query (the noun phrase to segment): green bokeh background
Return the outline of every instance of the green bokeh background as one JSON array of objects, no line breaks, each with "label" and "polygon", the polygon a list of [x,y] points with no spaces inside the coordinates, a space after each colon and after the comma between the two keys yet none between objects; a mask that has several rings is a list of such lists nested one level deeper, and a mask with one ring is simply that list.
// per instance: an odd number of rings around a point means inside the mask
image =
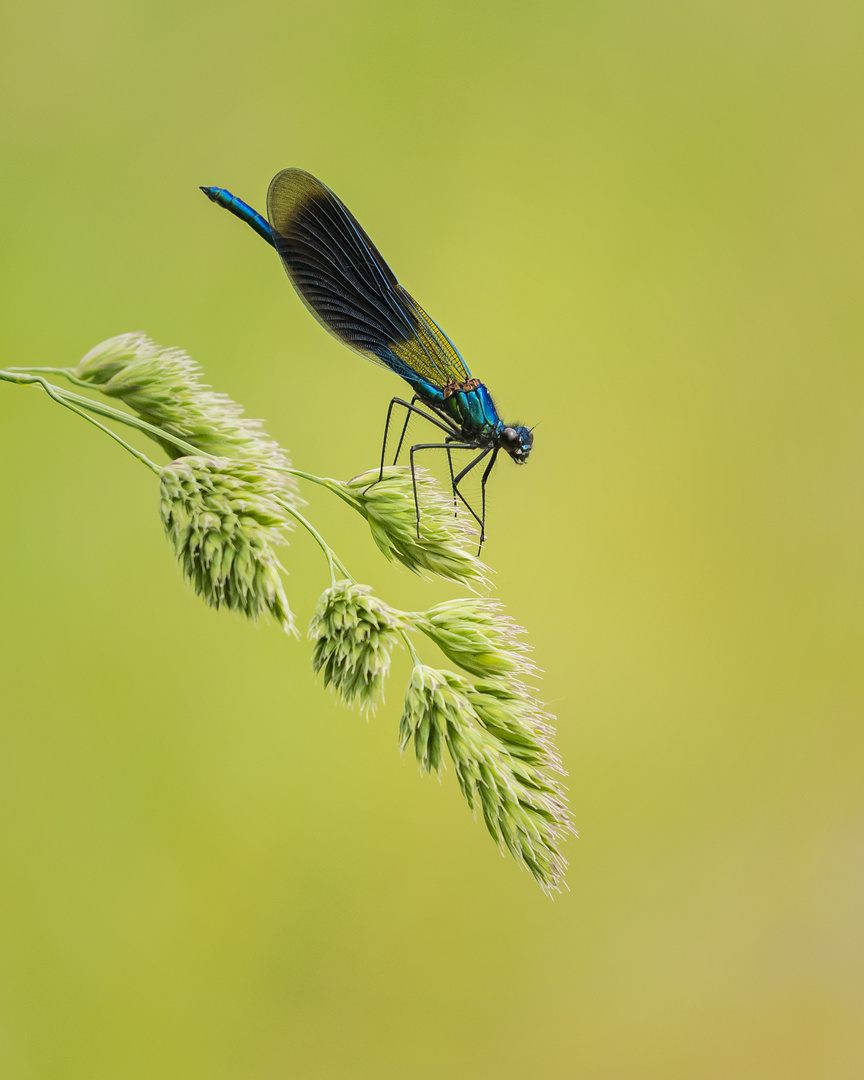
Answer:
[{"label": "green bokeh background", "polygon": [[[67,365],[108,335],[140,329],[197,357],[213,383],[262,417],[303,468],[345,478],[374,463],[386,401],[400,384],[341,348],[307,316],[266,247],[200,195],[198,184],[223,184],[261,208],[270,176],[289,164],[316,172],[348,202],[411,291],[450,334],[510,418],[541,424],[528,468],[498,467],[492,488],[489,558],[511,614],[528,627],[558,721],[580,838],[568,844],[570,892],[551,902],[473,823],[449,773],[439,786],[398,753],[396,732],[406,661],[398,659],[386,707],[370,722],[336,704],[311,676],[309,644],[207,609],[181,585],[159,525],[154,477],[101,435],[33,390],[0,385],[3,476],[0,798],[0,1075],[10,1080],[572,1078],[576,1080],[857,1080],[864,1071],[864,802],[861,785],[864,618],[864,212],[864,6],[850,1],[465,3],[53,3],[5,6],[0,37],[0,363]],[[310,511],[359,576],[396,605],[421,607],[453,593],[383,564],[359,520],[315,491]],[[327,578],[319,551],[298,535],[287,555],[291,601],[304,625]]]}]

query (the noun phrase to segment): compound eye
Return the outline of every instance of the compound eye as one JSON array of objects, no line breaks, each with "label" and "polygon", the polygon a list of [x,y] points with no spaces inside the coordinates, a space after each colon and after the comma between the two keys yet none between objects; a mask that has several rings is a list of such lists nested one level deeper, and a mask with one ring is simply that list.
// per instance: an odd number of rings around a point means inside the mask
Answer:
[{"label": "compound eye", "polygon": [[505,427],[502,432],[502,437],[504,441],[510,445],[517,445],[520,441],[520,437],[517,431],[511,427]]}]

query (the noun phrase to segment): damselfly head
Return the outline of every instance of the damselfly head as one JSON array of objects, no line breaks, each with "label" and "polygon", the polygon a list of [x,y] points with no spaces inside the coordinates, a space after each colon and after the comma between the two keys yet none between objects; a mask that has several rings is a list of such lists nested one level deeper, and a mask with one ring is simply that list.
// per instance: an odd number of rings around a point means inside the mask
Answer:
[{"label": "damselfly head", "polygon": [[498,445],[507,452],[518,465],[526,461],[533,444],[533,431],[524,426],[503,426],[498,433]]}]

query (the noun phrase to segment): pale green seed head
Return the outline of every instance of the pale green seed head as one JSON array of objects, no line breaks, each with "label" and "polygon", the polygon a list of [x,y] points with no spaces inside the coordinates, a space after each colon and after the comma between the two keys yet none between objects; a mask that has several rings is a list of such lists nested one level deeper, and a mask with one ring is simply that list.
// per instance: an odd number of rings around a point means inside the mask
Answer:
[{"label": "pale green seed head", "polygon": [[452,692],[444,673],[425,665],[414,666],[406,691],[404,710],[400,722],[400,741],[402,749],[413,739],[416,757],[422,768],[428,772],[439,771],[442,765],[442,754],[449,725],[457,723],[459,710],[462,705],[461,699]]},{"label": "pale green seed head", "polygon": [[566,863],[559,850],[566,833],[573,831],[563,790],[550,773],[561,769],[548,747],[548,732],[540,706],[528,694],[500,689],[500,700],[487,683],[474,686],[467,680],[451,672],[416,666],[409,683],[399,732],[403,749],[413,739],[418,760],[427,772],[440,769],[445,746],[453,763],[459,785],[470,806],[480,809],[487,829],[496,841],[527,867],[546,891],[559,888]]},{"label": "pale green seed head", "polygon": [[516,681],[500,682],[492,680],[476,680],[469,688],[467,695],[481,725],[502,744],[513,759],[527,765],[558,774],[562,773],[560,758],[554,743],[553,717],[532,695],[528,688]]},{"label": "pale green seed head", "polygon": [[358,701],[362,709],[373,711],[383,694],[383,683],[389,671],[392,650],[397,641],[400,622],[396,612],[372,594],[371,587],[343,580],[326,590],[320,598],[308,632],[314,640],[313,667],[316,672],[323,672],[325,685],[332,686],[348,704]]},{"label": "pale green seed head", "polygon": [[[200,366],[181,350],[159,346],[143,333],[127,333],[108,340],[95,347],[82,359],[75,370],[77,376],[90,382],[105,394],[121,400],[148,423],[196,447],[203,455],[226,456],[265,463],[281,468],[291,466],[287,454],[263,430],[261,422],[244,416],[242,407],[224,394],[214,392],[203,380]],[[293,499],[296,486],[292,477],[280,473],[278,483],[283,492]],[[160,440],[154,436],[171,459],[177,458],[183,452],[168,439]]]},{"label": "pale green seed head", "polygon": [[421,576],[435,575],[474,587],[488,587],[488,569],[474,553],[477,543],[476,535],[463,514],[455,515],[453,501],[426,470],[415,468],[420,516],[420,535],[418,540],[414,492],[410,467],[392,466],[384,468],[383,480],[378,481],[378,469],[360,475],[341,485],[355,507],[367,520],[377,546],[388,559],[398,561]]},{"label": "pale green seed head", "polygon": [[444,602],[423,613],[415,613],[412,617],[415,626],[433,640],[449,659],[473,675],[486,679],[522,678],[533,674],[537,670],[529,658],[529,647],[520,639],[526,632],[504,613],[503,605],[497,600],[474,597]]},{"label": "pale green seed head", "polygon": [[115,375],[140,358],[148,351],[155,349],[153,342],[142,332],[132,332],[113,337],[93,347],[79,362],[75,370],[77,376],[101,387]]},{"label": "pale green seed head", "polygon": [[197,594],[215,608],[228,607],[253,619],[268,612],[289,632],[296,632],[281,580],[275,547],[284,542],[290,520],[278,501],[285,496],[270,473],[251,462],[190,456],[169,463],[161,470],[160,509],[163,523],[184,575]]}]

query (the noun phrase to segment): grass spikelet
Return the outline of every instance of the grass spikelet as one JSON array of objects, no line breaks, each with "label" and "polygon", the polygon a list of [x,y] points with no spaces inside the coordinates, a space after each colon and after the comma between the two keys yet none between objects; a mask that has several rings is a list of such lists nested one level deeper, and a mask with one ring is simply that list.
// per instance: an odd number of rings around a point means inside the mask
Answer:
[{"label": "grass spikelet", "polygon": [[533,674],[536,669],[528,656],[529,648],[520,638],[526,632],[503,612],[503,606],[499,601],[485,598],[473,597],[444,602],[423,613],[412,615],[414,625],[428,636],[450,660],[475,676],[489,679],[520,678]]},{"label": "grass spikelet", "polygon": [[388,673],[400,623],[396,612],[372,594],[371,587],[342,580],[321,594],[308,632],[314,640],[313,667],[316,672],[323,672],[325,685],[333,687],[348,704],[358,701],[363,710],[373,710],[383,695],[383,683]]},{"label": "grass spikelet", "polygon": [[[215,392],[203,381],[201,367],[180,349],[159,346],[143,333],[127,333],[107,340],[88,352],[73,371],[77,379],[86,381],[108,396],[121,400],[144,421],[196,447],[203,455],[222,456],[265,462],[278,468],[290,467],[290,463],[283,449],[263,430],[261,421],[244,417],[242,407],[224,394]],[[283,492],[294,493],[296,486],[293,478],[281,473],[278,482]],[[177,458],[180,451],[170,440],[158,440],[171,459]]]},{"label": "grass spikelet", "polygon": [[473,552],[478,540],[465,515],[455,516],[452,501],[428,472],[420,468],[415,469],[420,516],[420,536],[418,540],[414,494],[410,468],[406,466],[385,467],[382,481],[378,481],[378,470],[367,471],[339,486],[350,502],[367,519],[376,545],[389,560],[397,560],[414,572],[424,576],[435,575],[473,587],[488,587],[488,569]]},{"label": "grass spikelet", "polygon": [[171,462],[162,469],[160,487],[162,521],[184,575],[197,594],[215,608],[227,607],[254,619],[267,612],[288,632],[296,632],[281,580],[275,547],[282,542],[290,521],[278,500],[285,495],[272,475],[251,462],[190,456]]},{"label": "grass spikelet", "polygon": [[475,686],[454,673],[418,665],[413,669],[399,731],[403,749],[413,740],[419,764],[428,771],[439,771],[445,747],[452,761],[460,788],[472,809],[479,807],[488,831],[498,844],[526,866],[545,891],[558,889],[566,864],[559,849],[565,834],[572,829],[562,789],[549,772],[561,771],[556,758],[550,754],[537,703],[527,695],[497,687],[503,698],[497,698],[491,684]]}]

